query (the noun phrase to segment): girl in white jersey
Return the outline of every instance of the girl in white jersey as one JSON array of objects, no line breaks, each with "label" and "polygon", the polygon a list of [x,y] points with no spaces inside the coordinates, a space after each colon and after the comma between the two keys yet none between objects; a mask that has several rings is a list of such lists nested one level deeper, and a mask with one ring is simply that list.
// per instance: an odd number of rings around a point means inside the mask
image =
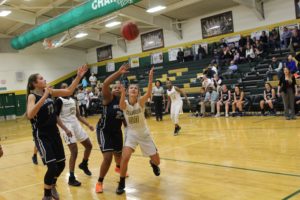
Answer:
[{"label": "girl in white jersey", "polygon": [[171,102],[171,109],[170,113],[172,122],[175,124],[174,136],[176,136],[178,135],[181,128],[179,125],[179,114],[183,113],[182,112],[182,110],[183,102],[181,98],[181,94],[186,98],[188,105],[190,105],[190,101],[189,101],[185,92],[177,87],[172,85],[172,81],[168,80],[166,82],[167,89],[168,101],[166,109],[166,113],[168,112],[170,104]]},{"label": "girl in white jersey", "polygon": [[[79,186],[82,184],[78,181],[77,181],[74,174],[76,161],[78,152],[77,142],[79,142],[85,147],[83,161],[78,167],[83,170],[86,175],[91,176],[91,172],[88,168],[88,161],[92,148],[92,144],[87,133],[82,127],[80,123],[81,121],[85,125],[92,131],[94,131],[94,127],[88,123],[84,117],[81,117],[80,113],[79,108],[74,99],[70,97],[59,97],[55,103],[56,110],[58,118],[58,124],[62,129],[61,133],[63,137],[65,142],[68,146],[71,153],[69,163],[69,168],[70,172],[68,184],[72,186]],[[65,89],[69,86],[65,83],[61,84],[61,89]]]},{"label": "girl in white jersey", "polygon": [[150,156],[150,163],[156,176],[160,176],[160,169],[158,166],[160,163],[160,158],[155,145],[151,136],[149,128],[148,128],[144,114],[145,108],[145,102],[151,97],[153,76],[153,67],[149,73],[149,78],[148,89],[145,95],[139,98],[139,90],[138,86],[133,84],[129,85],[128,92],[129,99],[125,100],[126,92],[124,87],[122,87],[121,92],[121,97],[119,107],[123,110],[126,122],[127,122],[127,127],[125,130],[125,143],[122,152],[121,164],[120,175],[120,181],[118,187],[116,191],[117,194],[123,194],[125,191],[125,179],[128,163],[132,154],[138,145],[140,145],[141,150],[144,156]]}]

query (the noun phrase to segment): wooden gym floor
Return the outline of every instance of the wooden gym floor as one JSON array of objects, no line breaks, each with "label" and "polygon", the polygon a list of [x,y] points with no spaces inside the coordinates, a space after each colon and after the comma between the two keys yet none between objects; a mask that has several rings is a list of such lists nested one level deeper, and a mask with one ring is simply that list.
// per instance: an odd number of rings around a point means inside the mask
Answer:
[{"label": "wooden gym floor", "polygon": [[[180,135],[176,137],[172,135],[173,127],[168,116],[163,122],[156,122],[152,117],[149,121],[149,125],[161,156],[161,177],[155,177],[148,162],[148,158],[142,157],[139,148],[130,160],[129,171],[130,176],[127,180],[127,194],[119,197],[115,193],[119,176],[111,168],[105,180],[104,193],[99,195],[94,192],[94,187],[98,177],[99,167],[102,157],[96,141],[95,133],[88,132],[94,145],[89,166],[93,173],[93,177],[86,177],[77,167],[76,174],[78,179],[83,183],[79,188],[69,187],[67,183],[68,175],[68,168],[66,168],[58,182],[58,189],[63,200],[85,200],[100,199],[104,200],[119,199],[137,200],[141,199],[162,200],[189,200],[193,199],[202,200],[255,200],[300,199],[300,129],[299,120],[291,121],[286,121],[281,117],[254,117],[232,118],[192,118],[186,114],[181,116],[181,122],[182,130]],[[16,121],[0,122],[0,134],[5,155],[0,160],[0,200],[30,200],[41,199],[43,192],[43,176],[46,168],[41,165],[34,166],[31,161],[33,143],[29,123],[23,119]],[[96,124],[98,117],[87,118],[91,123]],[[78,161],[82,158],[82,146],[80,150]],[[70,153],[66,148],[67,159]]]}]

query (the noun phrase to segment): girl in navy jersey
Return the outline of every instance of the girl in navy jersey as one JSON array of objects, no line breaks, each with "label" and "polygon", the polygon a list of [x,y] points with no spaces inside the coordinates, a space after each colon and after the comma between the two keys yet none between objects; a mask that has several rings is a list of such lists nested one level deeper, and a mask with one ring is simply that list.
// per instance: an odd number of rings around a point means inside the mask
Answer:
[{"label": "girl in navy jersey", "polygon": [[31,122],[33,131],[34,141],[44,163],[48,168],[44,178],[44,195],[43,200],[51,200],[53,199],[58,200],[59,196],[55,187],[57,179],[62,172],[65,166],[65,156],[62,142],[57,125],[57,117],[54,108],[54,103],[51,97],[66,96],[72,95],[80,80],[87,71],[87,66],[85,65],[78,69],[76,78],[70,86],[66,89],[50,89],[46,84],[46,80],[39,74],[33,74],[29,77],[27,87],[27,107],[26,116]]},{"label": "girl in navy jersey", "polygon": [[275,89],[273,89],[270,83],[266,83],[265,86],[264,95],[264,99],[260,101],[261,114],[264,115],[265,115],[265,107],[268,106],[269,106],[270,110],[270,114],[274,115],[275,113],[274,108],[274,104],[276,100],[276,94]]},{"label": "girl in navy jersey", "polygon": [[241,117],[243,110],[243,106],[245,101],[244,98],[244,93],[240,88],[238,85],[236,85],[234,91],[234,97],[232,105],[233,116],[237,115],[236,114],[236,108],[238,108],[239,113],[238,113]]},{"label": "girl in navy jersey", "polygon": [[129,67],[129,64],[123,64],[119,70],[108,77],[103,83],[102,91],[103,99],[103,108],[102,115],[98,123],[97,128],[97,137],[100,148],[103,156],[103,160],[101,165],[100,170],[98,181],[95,189],[96,193],[103,193],[103,182],[106,175],[110,167],[113,157],[115,157],[116,166],[115,171],[120,173],[120,166],[121,156],[123,145],[123,139],[122,132],[121,128],[124,121],[123,111],[119,109],[120,96],[120,90],[121,86],[119,82],[112,86],[112,92],[109,88],[114,81],[121,76],[126,73]]},{"label": "girl in navy jersey", "polygon": [[223,85],[222,88],[220,100],[217,103],[217,113],[215,117],[220,117],[220,114],[221,106],[225,105],[225,117],[228,117],[230,102],[231,104],[231,94],[230,90],[228,90],[226,85]]}]

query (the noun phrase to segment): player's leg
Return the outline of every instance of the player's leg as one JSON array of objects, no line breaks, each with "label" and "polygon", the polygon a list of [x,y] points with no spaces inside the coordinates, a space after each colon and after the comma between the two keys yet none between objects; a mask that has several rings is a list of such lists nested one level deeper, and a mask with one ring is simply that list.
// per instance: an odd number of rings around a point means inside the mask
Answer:
[{"label": "player's leg", "polygon": [[32,161],[36,166],[38,164],[37,155],[38,150],[37,150],[36,146],[34,146],[32,160]]},{"label": "player's leg", "polygon": [[83,170],[86,175],[91,176],[92,174],[89,169],[88,166],[88,162],[92,149],[92,144],[89,138],[88,138],[81,142],[81,143],[84,147],[85,148],[84,153],[83,159],[79,166],[79,168]]},{"label": "player's leg", "polygon": [[76,161],[78,154],[78,147],[76,143],[72,143],[68,145],[71,155],[70,154],[69,165],[69,179],[68,184],[72,186],[79,186],[82,184],[78,181],[77,181],[74,172],[75,174],[75,167]]}]

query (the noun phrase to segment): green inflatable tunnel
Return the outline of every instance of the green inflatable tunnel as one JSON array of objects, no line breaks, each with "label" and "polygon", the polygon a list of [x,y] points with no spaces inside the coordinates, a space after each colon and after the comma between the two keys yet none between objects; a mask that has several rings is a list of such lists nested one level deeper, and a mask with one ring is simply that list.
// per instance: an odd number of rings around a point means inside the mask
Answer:
[{"label": "green inflatable tunnel", "polygon": [[11,40],[11,45],[13,48],[18,50],[23,49],[35,43],[43,40],[43,39],[51,37],[72,28],[89,21],[106,15],[112,13],[130,5],[138,2],[142,0],[90,0],[85,3],[78,6],[34,28],[26,32],[21,35],[16,37]]}]

